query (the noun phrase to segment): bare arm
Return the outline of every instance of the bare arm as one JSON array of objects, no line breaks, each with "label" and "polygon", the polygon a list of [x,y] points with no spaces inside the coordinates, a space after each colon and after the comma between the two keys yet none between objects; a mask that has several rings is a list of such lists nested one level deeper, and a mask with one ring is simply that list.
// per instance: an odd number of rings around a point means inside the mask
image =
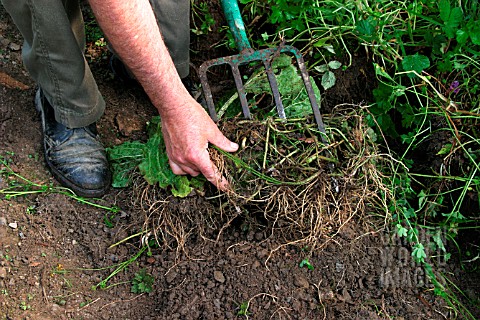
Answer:
[{"label": "bare arm", "polygon": [[158,110],[162,120],[162,128],[172,171],[176,174],[188,174],[195,176],[201,173],[211,182],[221,189],[225,189],[227,185],[210,159],[207,148],[209,142],[226,151],[232,152],[237,149],[238,145],[228,140],[220,131],[205,111],[189,94],[183,85],[161,36],[152,10],[148,0],[125,1],[121,0],[89,0],[90,4],[100,25],[117,53],[142,85],[152,102]]}]

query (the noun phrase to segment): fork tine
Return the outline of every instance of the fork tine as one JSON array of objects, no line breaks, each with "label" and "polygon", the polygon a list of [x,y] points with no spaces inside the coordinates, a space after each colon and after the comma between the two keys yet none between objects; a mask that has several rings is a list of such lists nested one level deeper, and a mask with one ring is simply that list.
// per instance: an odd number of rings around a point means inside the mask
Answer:
[{"label": "fork tine", "polygon": [[286,119],[286,116],[284,108],[278,87],[277,81],[272,69],[271,64],[272,60],[274,59],[262,59],[265,67],[265,71],[267,75],[274,99],[277,111],[279,118],[284,119]]},{"label": "fork tine", "polygon": [[234,78],[237,90],[238,95],[240,100],[243,112],[245,118],[250,119],[251,119],[251,115],[249,109],[248,102],[246,96],[245,88],[243,84],[242,78],[238,67],[238,64],[233,63],[229,63],[232,69],[232,73]]}]

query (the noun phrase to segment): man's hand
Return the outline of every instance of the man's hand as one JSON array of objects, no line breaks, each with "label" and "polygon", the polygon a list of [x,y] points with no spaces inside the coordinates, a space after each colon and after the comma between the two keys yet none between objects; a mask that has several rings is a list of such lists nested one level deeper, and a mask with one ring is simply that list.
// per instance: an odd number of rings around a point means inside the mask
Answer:
[{"label": "man's hand", "polygon": [[209,142],[214,145],[227,152],[233,152],[238,149],[238,145],[232,142],[225,137],[201,106],[188,96],[185,100],[184,104],[174,108],[170,108],[169,112],[162,112],[162,129],[171,167],[174,174],[181,175],[188,174],[192,176],[196,176],[201,173],[212,183],[221,190],[226,190],[228,187],[228,183],[224,177],[219,173],[218,169],[211,160],[208,151]]},{"label": "man's hand", "polygon": [[183,85],[163,40],[150,4],[148,0],[125,1],[119,0],[89,0],[96,18],[113,47],[122,60],[134,74],[157,109],[162,119],[162,125],[167,151],[172,169],[175,174],[189,174],[194,176],[200,173],[204,174],[206,178],[222,190],[226,188],[228,184],[221,176],[217,169],[210,159],[207,149],[209,142],[226,151],[234,152],[239,147],[227,139],[219,130],[204,110],[189,94]]}]

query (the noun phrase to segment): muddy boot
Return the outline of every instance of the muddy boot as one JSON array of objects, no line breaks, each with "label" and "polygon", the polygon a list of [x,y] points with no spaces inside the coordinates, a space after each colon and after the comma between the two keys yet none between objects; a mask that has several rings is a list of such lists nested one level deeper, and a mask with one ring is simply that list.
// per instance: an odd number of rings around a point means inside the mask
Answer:
[{"label": "muddy boot", "polygon": [[40,113],[42,122],[45,158],[47,164],[54,177],[64,186],[70,189],[80,196],[87,197],[100,197],[104,195],[110,186],[111,180],[111,174],[108,167],[108,163],[106,155],[106,151],[98,139],[96,125],[92,124],[86,127],[70,129],[59,123],[55,120],[53,108],[44,96],[40,88],[36,93],[35,104],[37,109]]}]

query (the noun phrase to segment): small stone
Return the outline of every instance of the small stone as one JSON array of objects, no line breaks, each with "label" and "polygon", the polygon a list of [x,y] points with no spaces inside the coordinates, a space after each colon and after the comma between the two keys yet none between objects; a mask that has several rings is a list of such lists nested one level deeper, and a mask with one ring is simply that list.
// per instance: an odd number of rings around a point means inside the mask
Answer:
[{"label": "small stone", "polygon": [[0,217],[0,226],[5,226],[7,225],[7,221],[5,217]]},{"label": "small stone", "polygon": [[148,257],[147,259],[147,263],[152,264],[154,264],[156,260],[155,259],[154,257]]},{"label": "small stone", "polygon": [[336,272],[339,273],[343,271],[344,269],[344,264],[339,262],[337,262],[335,266]]},{"label": "small stone", "polygon": [[351,296],[346,288],[343,288],[342,293],[341,295],[338,295],[338,299],[343,302],[352,303],[352,299]]},{"label": "small stone", "polygon": [[8,46],[10,43],[11,42],[7,39],[2,37],[0,39],[0,44],[4,46]]},{"label": "small stone", "polygon": [[16,221],[12,223],[10,223],[8,224],[10,228],[15,229],[19,228],[18,227],[18,225]]},{"label": "small stone", "polygon": [[0,278],[2,279],[6,278],[7,273],[7,269],[5,267],[1,267],[0,270]]},{"label": "small stone", "polygon": [[177,273],[174,271],[170,271],[170,272],[166,274],[165,279],[165,281],[169,284],[171,284],[175,279],[177,277]]},{"label": "small stone", "polygon": [[71,228],[69,229],[68,230],[69,233],[74,233],[74,229]]},{"label": "small stone", "polygon": [[72,240],[72,245],[76,245],[77,243],[77,241],[76,240]]},{"label": "small stone", "polygon": [[19,51],[21,48],[21,46],[17,44],[12,42],[12,43],[9,44],[9,48],[14,51]]},{"label": "small stone", "polygon": [[222,272],[220,271],[214,271],[214,279],[219,282],[222,283],[226,282],[225,281],[225,278]]},{"label": "small stone", "polygon": [[294,280],[294,284],[298,287],[304,288],[308,288],[309,286],[309,284],[308,280],[304,277],[300,275],[297,275]]}]

